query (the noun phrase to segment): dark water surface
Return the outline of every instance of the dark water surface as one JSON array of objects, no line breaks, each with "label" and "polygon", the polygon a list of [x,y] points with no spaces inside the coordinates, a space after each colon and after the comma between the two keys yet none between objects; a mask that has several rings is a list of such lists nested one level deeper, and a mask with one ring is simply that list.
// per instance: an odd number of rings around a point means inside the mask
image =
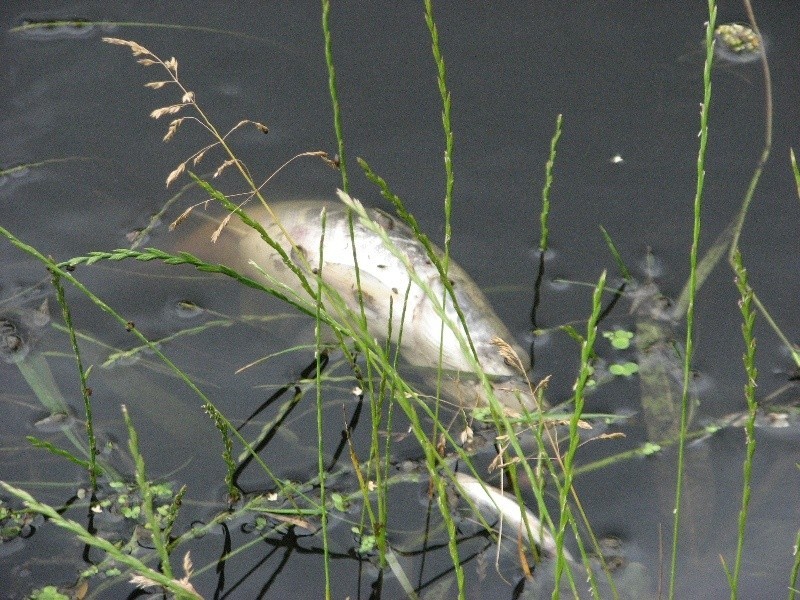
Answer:
[{"label": "dark water surface", "polygon": [[[662,293],[677,297],[687,278],[702,84],[705,2],[634,3],[610,1],[484,4],[440,3],[435,8],[452,98],[455,184],[452,256],[487,292],[499,316],[524,344],[532,342],[530,311],[537,266],[538,215],[545,160],[557,113],[565,114],[552,194],[551,244],[536,324],[542,329],[587,318],[591,289],[558,281],[595,282],[603,269],[618,275],[597,224],[603,225],[638,278],[651,248]],[[319,7],[316,2],[64,3],[4,2],[0,8],[0,171],[0,225],[56,260],[130,245],[128,234],[143,227],[188,178],[165,190],[164,179],[177,164],[210,141],[204,130],[187,122],[169,145],[162,142],[168,121],[149,119],[150,110],[178,101],[173,89],[145,90],[143,83],[163,77],[136,64],[127,49],[100,43],[103,35],[135,40],[164,58],[177,56],[181,77],[222,131],[247,118],[269,125],[268,136],[247,128],[231,136],[232,145],[260,182],[295,154],[316,149],[336,153]],[[333,41],[353,195],[372,205],[387,207],[353,160],[362,156],[392,187],[436,242],[443,240],[444,148],[436,75],[421,3],[334,2]],[[222,278],[151,263],[104,263],[76,270],[80,280],[152,340],[217,319],[217,326],[163,344],[162,350],[194,379],[232,423],[241,423],[279,387],[294,380],[314,357],[310,349],[280,355],[237,375],[234,370],[264,356],[313,341],[313,325],[290,308]],[[189,486],[177,532],[222,510],[224,467],[218,435],[196,396],[148,354],[101,368],[112,352],[136,346],[131,334],[73,289],[66,290],[86,365],[94,365],[90,381],[98,436],[128,453],[119,404],[126,404],[136,424],[151,478]],[[788,159],[790,146],[800,147],[799,3],[778,1],[755,3],[772,70],[775,105],[773,155],[761,181],[740,243],[754,288],[792,343],[799,335],[797,194]],[[688,449],[687,458],[695,487],[689,489],[678,598],[724,598],[729,594],[719,555],[733,561],[745,435],[733,426]],[[258,538],[246,524],[231,523],[228,538],[222,530],[187,545],[200,572],[192,581],[205,598],[320,597],[324,588],[320,536]],[[668,555],[672,522],[670,508],[675,452],[669,448],[655,457],[625,461],[576,479],[576,486],[597,535],[619,537],[628,561],[645,565],[649,591],[657,595],[660,550]],[[775,598],[786,596],[800,511],[797,492],[800,431],[790,418],[789,428],[760,428],[740,597]],[[763,145],[764,83],[758,62],[715,65],[702,246],[707,249],[736,214]],[[30,446],[24,436],[35,435],[67,448],[70,442],[37,422],[48,414],[16,365],[2,360],[0,368],[0,477],[59,507],[88,485],[83,470]],[[744,410],[741,324],[732,272],[722,263],[699,292],[695,359],[701,401],[697,424]],[[52,324],[39,326],[34,312],[51,292],[41,264],[0,239],[0,312],[25,322],[37,339],[30,355],[44,356],[75,415],[83,412],[73,358],[51,297]],[[36,521],[34,535],[0,544],[0,598],[21,598],[45,584],[68,586],[98,557],[49,524]],[[423,482],[399,487],[389,525],[402,568],[426,597],[450,562],[446,548],[419,553],[428,504]],[[314,393],[305,397],[263,456],[278,476],[306,482],[317,472]],[[294,162],[264,188],[270,199],[329,198],[342,181],[339,173],[308,157]],[[332,529],[334,598],[367,598],[376,586],[376,569],[356,559],[348,522]],[[536,377],[552,374],[551,400],[568,399],[576,374],[579,351],[565,333],[535,338]],[[471,598],[511,598],[522,573],[509,557],[498,576],[492,547],[465,564]],[[165,225],[203,195],[192,189],[170,209],[145,245],[221,258],[192,221],[171,234]],[[794,366],[788,351],[760,318],[757,328],[760,399],[787,385]],[[635,377],[605,385],[588,399],[587,410],[631,413],[639,409],[640,384]],[[332,453],[356,404],[346,381],[329,391],[325,447]],[[620,428],[627,438],[588,444],[578,455],[582,463],[639,446],[647,434],[637,417]],[[118,22],[114,24],[11,31],[27,21],[58,19]],[[602,330],[636,327],[625,299],[602,325]],[[95,579],[91,597],[123,598],[134,588]],[[240,481],[247,491],[270,489],[261,470],[249,468]],[[718,22],[747,21],[738,2],[721,5]],[[405,597],[396,577],[386,572],[381,598]],[[606,362],[631,359],[600,339],[596,350]],[[218,180],[225,193],[244,189],[232,170]],[[67,516],[87,525],[87,504],[78,500]],[[257,417],[250,436],[274,416],[282,399]],[[409,442],[397,445],[398,460],[421,458]],[[487,546],[484,537],[463,544],[464,559]],[[226,550],[253,544],[218,568],[214,564]],[[790,406],[798,396],[790,385],[774,402]],[[208,175],[219,163],[212,154],[197,168]],[[356,485],[345,477],[333,484],[347,490]],[[206,312],[178,307],[188,299]],[[129,475],[131,466],[119,457],[115,463]]]}]

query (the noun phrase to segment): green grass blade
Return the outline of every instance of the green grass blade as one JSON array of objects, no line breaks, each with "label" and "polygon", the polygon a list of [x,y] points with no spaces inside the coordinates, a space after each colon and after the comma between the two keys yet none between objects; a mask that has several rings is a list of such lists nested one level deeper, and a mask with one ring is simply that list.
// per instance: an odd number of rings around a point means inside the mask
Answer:
[{"label": "green grass blade", "polygon": [[27,441],[34,447],[46,450],[52,454],[66,459],[71,462],[79,466],[96,475],[102,472],[101,468],[89,461],[80,459],[73,454],[67,451],[57,447],[52,443],[33,436],[26,436]]}]

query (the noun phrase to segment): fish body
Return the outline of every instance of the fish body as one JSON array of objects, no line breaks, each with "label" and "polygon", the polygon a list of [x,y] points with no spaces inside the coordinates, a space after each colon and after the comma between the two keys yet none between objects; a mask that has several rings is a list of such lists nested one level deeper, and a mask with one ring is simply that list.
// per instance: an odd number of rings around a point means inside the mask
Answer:
[{"label": "fish body", "polygon": [[[334,201],[301,200],[271,203],[272,215],[262,219],[262,225],[298,268],[306,274],[313,288],[316,274],[329,286],[335,289],[353,313],[359,316],[362,304],[369,333],[377,339],[398,344],[403,357],[413,365],[432,368],[441,367],[450,372],[471,373],[475,370],[464,329],[449,297],[440,308],[446,292],[438,270],[409,226],[395,217],[376,208],[367,208],[361,218],[353,215],[351,236],[349,209],[344,203]],[[494,312],[484,294],[463,269],[450,260],[447,273],[466,324],[479,363],[486,375],[504,382],[515,381],[514,393],[507,394],[508,388],[497,384],[498,399],[511,408],[520,409],[519,390],[526,408],[534,407],[519,369],[508,362],[499,350],[495,339],[500,338],[516,353],[522,364],[528,365],[528,356]],[[287,266],[281,256],[254,232],[243,237],[239,246],[241,255],[250,259],[272,278],[301,294],[305,293],[296,274]],[[481,390],[467,380],[460,388],[467,404],[481,404]],[[443,323],[442,312],[459,333]],[[433,248],[437,256],[443,256],[441,249]]]}]

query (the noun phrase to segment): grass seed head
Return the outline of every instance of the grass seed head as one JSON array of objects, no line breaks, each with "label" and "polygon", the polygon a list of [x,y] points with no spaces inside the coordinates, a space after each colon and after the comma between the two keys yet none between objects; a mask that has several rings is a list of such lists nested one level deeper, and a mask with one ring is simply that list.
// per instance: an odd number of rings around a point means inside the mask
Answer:
[{"label": "grass seed head", "polygon": [[512,346],[505,341],[498,337],[494,337],[490,342],[497,347],[498,351],[505,361],[508,364],[519,370],[521,374],[525,374],[525,368],[520,359],[517,353]]},{"label": "grass seed head", "polygon": [[[164,136],[163,141],[167,142],[173,138],[179,126],[183,120],[183,118],[172,120],[169,126],[167,134]],[[196,164],[196,159],[194,164]]]},{"label": "grass seed head", "polygon": [[213,178],[219,177],[226,168],[236,163],[235,159],[228,159],[223,162],[213,174]]},{"label": "grass seed head", "polygon": [[169,225],[167,230],[172,231],[184,221],[187,219],[190,214],[194,209],[196,205],[192,205],[186,209],[173,221]]},{"label": "grass seed head", "polygon": [[158,119],[163,116],[169,114],[174,114],[180,111],[185,105],[183,104],[178,104],[169,106],[162,107],[151,112],[150,116],[154,119]]},{"label": "grass seed head", "polygon": [[[103,37],[102,41],[109,44],[126,46],[130,48],[134,56],[146,55],[153,57],[156,56],[151,52],[139,44],[135,42],[118,38],[108,37]],[[176,67],[177,69],[177,62]]]},{"label": "grass seed head", "polygon": [[193,165],[197,165],[204,157],[208,149],[207,147],[196,154],[192,160],[193,164]]},{"label": "grass seed head", "polygon": [[217,228],[213,233],[210,239],[212,243],[216,243],[218,240],[223,230],[227,225],[231,219],[234,213],[228,213]]},{"label": "grass seed head", "polygon": [[182,174],[183,174],[186,168],[186,163],[184,162],[177,166],[168,176],[166,180],[166,187],[168,187]]}]

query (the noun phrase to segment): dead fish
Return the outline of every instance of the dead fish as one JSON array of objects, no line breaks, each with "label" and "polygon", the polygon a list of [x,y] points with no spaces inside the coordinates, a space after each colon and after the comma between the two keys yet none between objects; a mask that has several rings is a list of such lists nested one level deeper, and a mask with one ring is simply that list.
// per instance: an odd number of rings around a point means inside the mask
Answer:
[{"label": "dead fish", "polygon": [[[271,203],[272,215],[262,220],[264,228],[312,283],[316,275],[337,292],[355,315],[360,315],[362,303],[369,333],[379,340],[386,341],[391,330],[391,342],[399,345],[402,356],[412,365],[433,368],[441,363],[442,368],[455,374],[469,374],[475,371],[464,329],[449,297],[441,308],[446,292],[438,270],[409,226],[397,218],[379,209],[365,207],[340,191],[340,201],[299,200]],[[447,274],[474,346],[477,360],[485,374],[493,379],[499,402],[514,411],[535,409],[535,402],[519,369],[498,350],[497,339],[504,340],[524,365],[530,364],[528,355],[497,316],[481,290],[462,268],[450,261]],[[239,254],[250,259],[268,276],[299,294],[307,296],[297,276],[284,262],[279,254],[265,243],[255,231],[244,236],[239,243]],[[466,405],[486,404],[485,392],[476,381],[453,376],[449,382],[457,381]],[[350,210],[354,211],[352,238],[349,220]],[[442,250],[434,248],[437,257],[443,256]]]},{"label": "dead fish", "polygon": [[[549,529],[529,510],[518,503],[516,498],[480,481],[469,475],[460,472],[455,474],[455,479],[459,486],[461,493],[470,498],[481,511],[496,518],[502,519],[506,527],[512,530],[513,539],[521,538],[526,541],[531,541],[538,546],[542,555],[552,559],[556,554],[557,548],[555,540]],[[567,561],[574,562],[572,555],[565,547],[562,552]]]}]

